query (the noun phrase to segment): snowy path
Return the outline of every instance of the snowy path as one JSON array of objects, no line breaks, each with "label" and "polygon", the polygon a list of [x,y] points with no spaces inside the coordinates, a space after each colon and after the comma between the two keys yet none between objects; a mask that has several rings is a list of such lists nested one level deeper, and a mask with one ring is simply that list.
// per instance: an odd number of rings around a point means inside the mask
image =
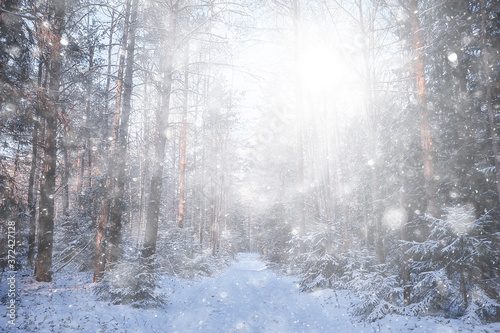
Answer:
[{"label": "snowy path", "polygon": [[[333,299],[321,299],[305,293],[300,293],[297,286],[290,277],[281,277],[267,268],[263,262],[258,259],[258,254],[240,254],[237,262],[224,273],[218,277],[206,279],[186,291],[187,296],[183,303],[181,297],[175,297],[181,303],[173,303],[170,308],[175,313],[169,313],[172,317],[171,326],[173,331],[185,332],[192,331],[215,332],[303,332],[323,332],[330,331],[336,326],[345,328],[347,316],[340,313],[335,314],[324,311],[322,302],[328,301],[333,303]],[[355,327],[349,324],[353,332],[360,332]]]},{"label": "snowy path", "polygon": [[[354,298],[348,291],[338,291],[338,302],[332,290],[324,290],[311,293],[300,293],[296,283],[297,277],[281,276],[265,266],[256,254],[242,253],[228,269],[217,276],[203,279],[199,282],[167,278],[162,280],[163,292],[167,295],[168,305],[154,309],[138,309],[125,305],[113,305],[108,302],[96,301],[94,285],[85,281],[92,278],[88,273],[79,273],[73,276],[63,277],[52,283],[37,283],[30,277],[20,281],[21,298],[17,308],[16,327],[7,324],[6,310],[0,316],[0,332],[66,332],[174,333],[202,332],[207,333],[246,332],[277,332],[282,333],[295,332],[350,333],[367,332],[433,332],[442,333],[465,332],[500,332],[500,323],[472,326],[459,320],[427,317],[420,318],[392,315],[373,323],[361,322],[349,314],[349,309]],[[1,286],[2,293],[7,289],[4,281]]]},{"label": "snowy path", "polygon": [[[266,267],[257,254],[243,253],[238,255],[238,261],[218,277],[207,278],[190,286],[171,298],[172,305],[168,306],[166,324],[159,332],[278,332],[282,333],[293,332],[337,332],[341,333],[378,332],[437,332],[441,333],[464,332],[473,332],[475,328],[464,324],[457,320],[443,320],[438,322],[432,318],[417,318],[398,316],[388,316],[380,321],[372,323],[361,322],[348,314],[354,296],[346,291],[338,292],[338,305],[337,298],[332,290],[324,290],[311,293],[303,293],[299,291],[296,277],[281,276]],[[483,332],[497,332],[499,325],[493,327],[483,326]]]}]

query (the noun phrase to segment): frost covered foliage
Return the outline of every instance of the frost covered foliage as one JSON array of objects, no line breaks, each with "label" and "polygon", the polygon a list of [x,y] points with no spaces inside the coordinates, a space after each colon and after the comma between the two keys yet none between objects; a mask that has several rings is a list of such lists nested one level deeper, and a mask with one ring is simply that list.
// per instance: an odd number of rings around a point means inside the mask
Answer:
[{"label": "frost covered foliage", "polygon": [[155,265],[151,266],[150,264],[145,262],[142,256],[126,253],[121,261],[115,264],[110,272],[106,272],[105,276],[102,282],[96,286],[95,291],[99,299],[112,302],[114,304],[127,304],[137,308],[156,307],[163,305],[166,301],[165,295],[158,291],[160,288],[159,283],[160,279],[160,275]]},{"label": "frost covered foliage", "polygon": [[70,216],[59,216],[57,224],[55,228],[54,238],[54,260],[53,269],[56,274],[58,271],[67,270],[72,272],[77,271],[83,271],[92,269],[93,265],[93,258],[95,241],[95,232],[93,228],[92,220],[84,215],[80,211],[74,210]]},{"label": "frost covered foliage", "polygon": [[258,245],[259,253],[265,256],[265,258],[272,264],[283,265],[290,261],[290,255],[287,243],[289,242],[291,233],[291,228],[289,224],[283,223],[278,223],[276,219],[265,219],[258,227],[258,231],[261,235],[259,238],[261,243]]},{"label": "frost covered foliage", "polygon": [[[3,223],[0,223],[0,252],[1,258],[7,258],[8,250],[8,226],[13,226],[8,223],[15,223],[16,229],[15,237],[17,242],[26,237],[21,233],[28,228],[23,227],[23,220],[20,218],[22,209],[21,200],[15,194],[14,187],[11,181],[4,175],[0,174],[0,219]],[[6,268],[8,260],[0,260],[0,270],[3,272]],[[18,256],[23,255],[26,247],[21,247],[17,246],[16,251]],[[17,260],[18,270],[20,267],[21,261]]]},{"label": "frost covered foliage", "polygon": [[326,225],[318,225],[315,232],[312,232],[302,239],[306,252],[299,255],[298,261],[300,262],[299,275],[301,279],[300,284],[302,291],[310,291],[319,288],[330,288],[337,287],[344,272],[344,268],[346,264],[346,258],[342,253],[342,246],[336,238],[336,234],[332,228]]},{"label": "frost covered foliage", "polygon": [[[398,260],[397,256],[388,254],[387,259],[392,263],[377,265],[374,250],[364,247],[355,247],[348,251],[344,250],[343,243],[335,229],[328,225],[318,223],[312,232],[301,238],[295,237],[290,241],[292,256],[290,271],[300,276],[300,286],[302,291],[312,291],[319,288],[344,289],[352,290],[359,299],[351,309],[353,314],[369,321],[374,321],[392,313],[398,313],[402,312],[400,307],[402,295],[401,281],[397,264],[391,265]],[[301,242],[304,249],[304,253],[300,253]]]},{"label": "frost covered foliage", "polygon": [[482,320],[498,320],[500,308],[498,296],[500,291],[497,265],[498,251],[495,247],[498,243],[498,232],[493,232],[495,223],[488,214],[478,219],[474,216],[473,211],[462,206],[448,209],[444,218],[431,220],[429,239],[419,242],[413,242],[407,252],[414,258],[410,266],[412,283],[412,309],[419,314],[428,313],[442,313],[454,317],[462,316],[464,320],[475,322]]},{"label": "frost covered foliage", "polygon": [[161,272],[171,276],[180,277],[188,279],[195,279],[202,276],[209,276],[226,266],[229,259],[228,253],[219,252],[215,257],[210,249],[203,251],[191,228],[179,228],[173,223],[169,223],[163,231],[159,233],[158,238],[157,261],[160,268]]},{"label": "frost covered foliage", "polygon": [[[375,321],[389,314],[401,312],[400,304],[402,304],[402,290],[397,265],[385,264],[377,264],[374,253],[368,249],[359,249],[351,251],[346,266],[344,267],[345,273],[342,278],[342,280],[347,289],[353,290],[360,301],[353,305],[351,311],[355,314],[369,321]],[[396,257],[392,258],[388,252],[388,260],[396,260]]]}]

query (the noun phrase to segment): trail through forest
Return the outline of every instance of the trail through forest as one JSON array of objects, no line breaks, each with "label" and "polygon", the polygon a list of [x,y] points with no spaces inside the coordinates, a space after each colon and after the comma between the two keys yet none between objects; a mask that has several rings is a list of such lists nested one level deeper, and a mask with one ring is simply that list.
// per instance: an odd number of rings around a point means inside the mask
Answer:
[{"label": "trail through forest", "polygon": [[335,331],[334,327],[341,328],[352,327],[353,332],[360,330],[349,323],[345,307],[334,308],[335,299],[331,293],[320,293],[315,295],[300,293],[298,285],[294,281],[293,277],[280,276],[267,267],[265,263],[259,260],[258,254],[248,253],[238,255],[238,261],[225,272],[218,277],[206,279],[191,286],[186,292],[186,297],[179,298],[181,302],[173,305],[177,312],[170,314],[174,317],[171,323],[174,329],[181,331],[205,331],[218,328],[222,332],[244,331],[249,332],[299,332],[303,331],[316,332]]},{"label": "trail through forest", "polygon": [[[351,292],[325,289],[309,293],[300,292],[297,277],[283,275],[268,266],[254,253],[241,253],[227,269],[215,276],[195,281],[164,277],[159,290],[167,295],[168,303],[158,308],[137,309],[127,305],[114,305],[104,301],[96,301],[95,284],[85,282],[84,275],[78,274],[66,277],[58,276],[58,283],[37,283],[30,278],[22,281],[20,288],[23,292],[16,329],[11,332],[183,332],[339,332],[437,332],[441,333],[462,332],[498,332],[500,328],[498,323],[486,325],[469,325],[458,319],[445,319],[437,317],[408,317],[396,315],[389,315],[379,321],[367,322],[352,314],[350,310],[358,300]],[[1,316],[0,327],[6,327],[6,316]]]},{"label": "trail through forest", "polygon": [[[352,304],[357,301],[350,292],[340,291],[336,293],[328,288],[311,293],[300,292],[297,277],[281,275],[266,266],[257,253],[240,253],[235,263],[219,276],[205,279],[190,286],[177,295],[168,311],[169,319],[167,323],[169,332],[341,332],[376,332],[381,330],[385,332],[404,332],[408,331],[429,332],[468,332],[467,327],[457,320],[437,322],[430,318],[417,318],[398,316],[388,316],[382,320],[372,323],[360,322],[348,312]],[[483,331],[490,332],[489,328],[485,326]],[[491,326],[491,332],[496,330]]]}]

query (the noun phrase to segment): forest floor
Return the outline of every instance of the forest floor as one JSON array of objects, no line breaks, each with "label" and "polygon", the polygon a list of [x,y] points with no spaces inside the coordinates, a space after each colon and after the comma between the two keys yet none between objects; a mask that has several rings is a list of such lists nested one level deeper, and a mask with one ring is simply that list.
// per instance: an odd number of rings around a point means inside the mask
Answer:
[{"label": "forest floor", "polygon": [[[257,254],[243,253],[238,255],[237,260],[224,271],[213,277],[206,277],[198,281],[164,278],[161,283],[162,291],[167,295],[168,303],[161,308],[149,309],[138,309],[124,305],[113,305],[108,302],[96,301],[95,285],[90,283],[88,273],[75,274],[51,283],[37,283],[31,278],[21,278],[17,285],[21,293],[17,311],[16,328],[8,324],[6,305],[2,306],[4,310],[0,317],[0,331],[17,332],[180,332],[356,332],[500,332],[500,323],[474,326],[458,320],[428,317],[417,318],[392,315],[371,323],[364,322],[351,315],[349,310],[356,298],[346,291],[323,290],[310,293],[300,293],[296,277],[282,275],[267,267]],[[6,289],[5,279],[1,285],[2,296]]]}]

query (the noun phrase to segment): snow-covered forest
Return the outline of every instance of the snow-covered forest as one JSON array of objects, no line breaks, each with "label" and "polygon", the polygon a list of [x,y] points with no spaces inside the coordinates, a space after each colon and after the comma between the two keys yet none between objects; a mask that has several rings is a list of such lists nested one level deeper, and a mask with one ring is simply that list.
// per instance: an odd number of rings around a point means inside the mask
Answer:
[{"label": "snow-covered forest", "polygon": [[500,129],[500,2],[491,0],[0,0],[0,331],[25,332],[373,332],[451,332],[500,332]]}]

